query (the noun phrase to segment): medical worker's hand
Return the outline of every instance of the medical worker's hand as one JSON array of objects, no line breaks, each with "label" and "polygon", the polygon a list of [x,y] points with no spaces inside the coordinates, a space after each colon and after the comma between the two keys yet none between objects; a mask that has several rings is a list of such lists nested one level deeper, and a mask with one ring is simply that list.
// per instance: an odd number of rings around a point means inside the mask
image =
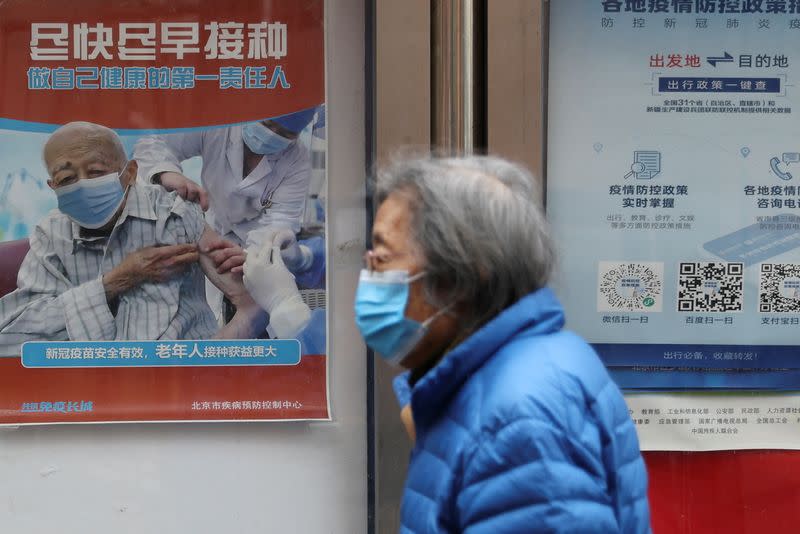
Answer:
[{"label": "medical worker's hand", "polygon": [[262,246],[266,246],[270,245],[279,247],[281,255],[286,266],[291,272],[300,273],[304,272],[312,266],[313,260],[313,253],[307,246],[299,244],[295,234],[291,229],[281,226],[269,226],[253,231],[247,240],[252,243],[257,243]]},{"label": "medical worker's hand", "polygon": [[266,244],[259,249],[249,249],[243,268],[244,274],[244,284],[252,297],[270,316],[270,324],[279,338],[293,338],[308,324],[311,317],[310,309],[302,300],[293,276],[285,266],[279,246]]},{"label": "medical worker's hand", "polygon": [[207,210],[209,206],[208,196],[206,190],[190,179],[182,174],[175,172],[164,172],[159,174],[157,182],[161,185],[168,191],[176,191],[180,197],[191,202],[199,203],[203,211]]},{"label": "medical worker's hand", "polygon": [[288,229],[282,229],[275,233],[272,243],[280,248],[282,257],[287,267],[294,272],[303,272],[310,268],[313,261],[313,255],[309,247],[298,244],[295,233]]}]

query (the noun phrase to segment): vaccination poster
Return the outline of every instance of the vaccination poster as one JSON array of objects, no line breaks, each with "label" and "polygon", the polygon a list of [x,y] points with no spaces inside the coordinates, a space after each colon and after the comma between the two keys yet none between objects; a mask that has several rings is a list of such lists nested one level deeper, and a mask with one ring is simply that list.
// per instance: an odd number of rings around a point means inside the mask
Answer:
[{"label": "vaccination poster", "polygon": [[621,387],[632,389],[662,390],[692,388],[791,390],[800,388],[800,360],[797,356],[800,327],[800,46],[800,0],[560,0],[550,5],[548,153],[548,212],[560,250],[562,276],[557,290],[566,308],[569,325],[593,344]]},{"label": "vaccination poster", "polygon": [[210,421],[325,420],[330,419],[326,346],[326,171],[324,1],[279,0],[201,1],[191,0],[106,2],[97,0],[79,2],[8,0],[0,4],[0,424],[160,421]]}]

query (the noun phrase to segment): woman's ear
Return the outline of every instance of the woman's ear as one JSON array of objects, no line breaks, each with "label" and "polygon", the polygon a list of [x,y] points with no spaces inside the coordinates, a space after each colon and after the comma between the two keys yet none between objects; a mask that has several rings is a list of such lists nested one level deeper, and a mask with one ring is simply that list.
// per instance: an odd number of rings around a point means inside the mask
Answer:
[{"label": "woman's ear", "polygon": [[410,403],[401,409],[400,417],[406,431],[413,444],[416,440],[415,424],[414,423],[413,416]]}]

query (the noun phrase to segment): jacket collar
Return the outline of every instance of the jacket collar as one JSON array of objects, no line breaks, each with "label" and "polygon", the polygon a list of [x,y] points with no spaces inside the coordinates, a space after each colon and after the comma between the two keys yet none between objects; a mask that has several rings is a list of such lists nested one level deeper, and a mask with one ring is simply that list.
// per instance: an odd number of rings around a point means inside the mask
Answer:
[{"label": "jacket collar", "polygon": [[[524,331],[526,335],[541,335],[556,332],[564,326],[564,315],[560,304],[550,288],[543,288],[524,297],[498,315],[445,355],[440,362],[423,376],[414,386],[411,391],[411,403],[415,421],[418,431],[437,416],[446,402],[463,384],[474,373],[496,353],[499,348]],[[403,379],[408,381],[408,373]]]}]

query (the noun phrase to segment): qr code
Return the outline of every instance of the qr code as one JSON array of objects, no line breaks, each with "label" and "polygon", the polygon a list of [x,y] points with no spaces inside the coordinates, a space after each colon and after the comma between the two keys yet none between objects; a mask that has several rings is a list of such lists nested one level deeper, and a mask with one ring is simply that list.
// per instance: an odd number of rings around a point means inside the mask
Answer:
[{"label": "qr code", "polygon": [[800,313],[800,264],[762,263],[760,271],[759,298],[759,311],[766,313]]},{"label": "qr code", "polygon": [[657,262],[619,262],[599,261],[597,305],[598,311],[607,312],[635,311],[640,312],[662,312],[663,263]]},{"label": "qr code", "polygon": [[740,312],[743,308],[743,263],[705,262],[693,262],[691,263],[680,263],[679,270],[677,306],[678,312]]}]

